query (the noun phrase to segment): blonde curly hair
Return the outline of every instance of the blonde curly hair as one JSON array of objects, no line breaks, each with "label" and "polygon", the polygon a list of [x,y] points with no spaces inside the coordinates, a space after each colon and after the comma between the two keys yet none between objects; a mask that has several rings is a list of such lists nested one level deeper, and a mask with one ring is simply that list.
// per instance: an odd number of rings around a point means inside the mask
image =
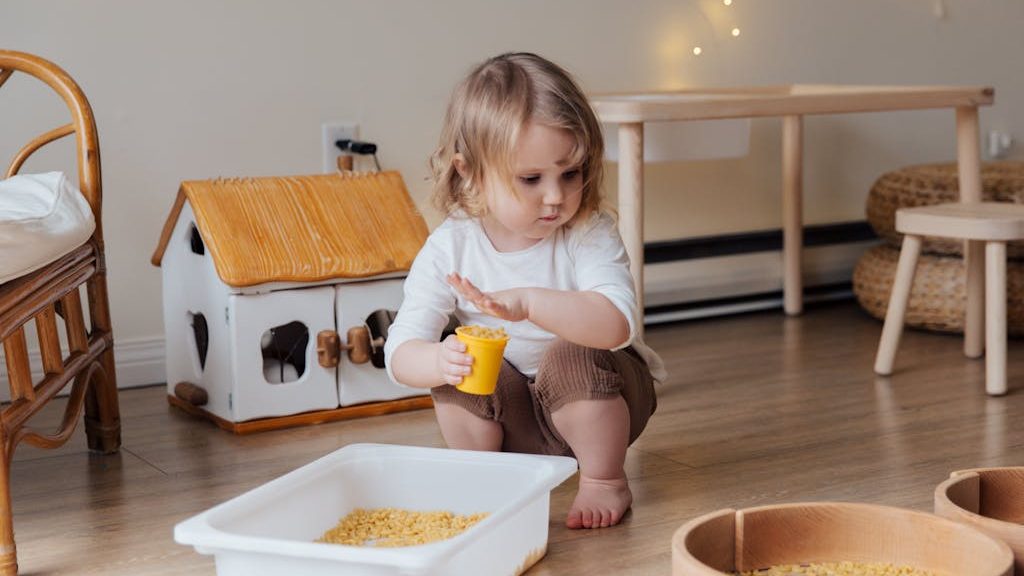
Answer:
[{"label": "blonde curly hair", "polygon": [[[483,216],[487,211],[481,184],[485,176],[504,178],[514,192],[512,158],[516,143],[526,124],[532,121],[554,128],[563,129],[572,134],[576,142],[571,159],[573,164],[580,166],[584,181],[581,205],[569,225],[596,211],[601,204],[603,140],[599,123],[587,99],[570,75],[557,65],[533,53],[506,53],[489,59],[475,67],[456,88],[449,103],[438,146],[429,161],[433,179],[433,202],[438,209],[448,215],[460,209],[473,218]],[[456,154],[460,154],[464,163],[461,174],[455,165]]]}]

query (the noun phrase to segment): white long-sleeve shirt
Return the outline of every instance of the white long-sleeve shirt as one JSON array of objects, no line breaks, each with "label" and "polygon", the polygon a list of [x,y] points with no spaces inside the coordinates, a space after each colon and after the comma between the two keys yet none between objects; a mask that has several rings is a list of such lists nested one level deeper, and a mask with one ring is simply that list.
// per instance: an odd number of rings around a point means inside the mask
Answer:
[{"label": "white long-sleeve shirt", "polygon": [[500,252],[494,248],[478,219],[452,215],[432,232],[414,262],[404,284],[404,299],[394,323],[389,328],[384,350],[388,375],[395,380],[391,362],[393,352],[402,344],[414,338],[436,343],[453,313],[461,324],[504,328],[510,337],[504,352],[504,358],[529,378],[535,376],[544,350],[557,336],[528,321],[508,322],[481,312],[446,282],[445,275],[455,272],[469,279],[482,291],[491,292],[514,288],[537,287],[568,291],[594,291],[604,296],[629,320],[629,338],[616,349],[632,345],[648,365],[655,380],[663,381],[666,374],[661,358],[636,334],[640,318],[627,254],[613,218],[606,213],[597,213],[569,228],[563,227],[535,245],[520,251]]}]

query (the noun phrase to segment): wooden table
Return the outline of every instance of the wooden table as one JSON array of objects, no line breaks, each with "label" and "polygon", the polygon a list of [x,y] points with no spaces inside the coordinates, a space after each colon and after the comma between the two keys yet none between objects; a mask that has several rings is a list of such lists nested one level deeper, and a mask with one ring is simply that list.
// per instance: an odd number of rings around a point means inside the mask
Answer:
[{"label": "wooden table", "polygon": [[[643,123],[650,122],[765,117],[781,117],[783,121],[782,136],[784,309],[788,315],[802,313],[802,280],[801,276],[803,121],[805,115],[946,108],[955,108],[961,202],[977,202],[981,200],[978,106],[992,104],[995,92],[991,87],[788,85],[784,86],[701,89],[666,92],[610,94],[594,96],[591,100],[601,122],[618,125],[619,167],[619,195],[618,204],[621,233],[629,254],[641,310],[643,306]],[[980,355],[983,299],[976,297],[968,300],[967,339]],[[970,242],[966,252],[969,286],[983,282],[983,256],[980,243]],[[981,294],[980,289],[968,293]]]}]

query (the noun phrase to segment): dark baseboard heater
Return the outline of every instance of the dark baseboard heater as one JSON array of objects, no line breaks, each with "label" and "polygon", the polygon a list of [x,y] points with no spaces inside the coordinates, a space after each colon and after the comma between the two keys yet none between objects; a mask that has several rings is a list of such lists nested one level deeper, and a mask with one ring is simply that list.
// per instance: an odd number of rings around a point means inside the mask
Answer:
[{"label": "dark baseboard heater", "polygon": [[[647,279],[645,324],[653,324],[770,309],[782,309],[781,266],[772,266],[771,258],[781,261],[782,233],[781,229],[645,243],[645,275]],[[850,274],[857,255],[879,240],[865,220],[804,227],[805,284],[804,289],[804,303],[852,299]],[[680,284],[702,274],[696,270],[714,262],[719,279],[700,289],[674,291],[672,277],[677,275]],[[761,261],[760,269],[766,269],[778,277],[751,281],[749,272],[745,273],[742,268],[749,268],[751,261]],[[807,271],[812,256],[829,266],[828,271],[816,275]],[[737,276],[747,275],[746,289],[730,278],[727,271],[735,267]],[[661,276],[652,283],[651,276]]]}]

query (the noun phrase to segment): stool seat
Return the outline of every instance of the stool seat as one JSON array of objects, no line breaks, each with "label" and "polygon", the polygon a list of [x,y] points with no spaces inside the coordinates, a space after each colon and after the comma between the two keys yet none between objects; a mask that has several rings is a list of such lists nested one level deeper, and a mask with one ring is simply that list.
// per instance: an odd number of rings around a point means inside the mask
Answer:
[{"label": "stool seat", "polygon": [[[986,392],[991,395],[1006,394],[1007,305],[1006,300],[1006,266],[1007,242],[1024,239],[1024,206],[1006,203],[979,202],[975,203],[950,203],[914,208],[899,209],[896,214],[896,230],[905,234],[874,367],[875,372],[881,375],[891,375],[924,235],[964,239],[968,246],[965,259],[984,258],[984,277],[978,274],[972,279],[969,266],[967,285],[967,310],[972,310],[972,302],[984,308],[983,326],[986,363]],[[982,351],[968,330],[972,323],[965,320],[965,354],[971,357],[980,356]]]},{"label": "stool seat", "polygon": [[1024,205],[991,202],[979,203],[951,203],[920,207],[899,209],[896,213],[896,231],[905,234],[985,241],[1006,241],[1024,238]]}]

